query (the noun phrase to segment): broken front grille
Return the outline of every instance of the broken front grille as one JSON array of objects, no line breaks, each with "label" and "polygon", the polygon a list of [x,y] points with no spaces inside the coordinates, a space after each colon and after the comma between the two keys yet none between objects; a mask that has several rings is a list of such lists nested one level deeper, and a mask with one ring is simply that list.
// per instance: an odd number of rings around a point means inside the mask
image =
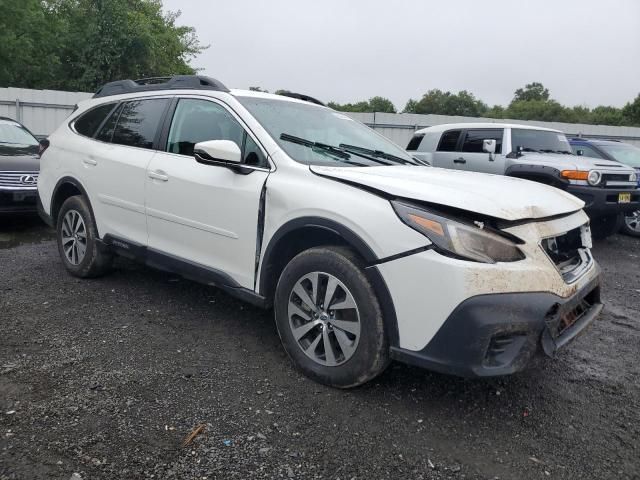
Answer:
[{"label": "broken front grille", "polygon": [[554,264],[565,280],[569,283],[576,279],[577,271],[581,271],[580,267],[586,267],[590,262],[591,257],[589,252],[585,245],[583,227],[579,227],[564,234],[554,237],[547,238],[542,240],[541,246],[549,258]]}]

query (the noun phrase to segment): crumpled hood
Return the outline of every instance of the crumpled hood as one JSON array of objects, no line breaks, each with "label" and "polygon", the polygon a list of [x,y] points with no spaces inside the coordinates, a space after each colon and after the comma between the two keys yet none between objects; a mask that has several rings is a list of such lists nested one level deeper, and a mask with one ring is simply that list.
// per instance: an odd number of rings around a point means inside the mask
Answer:
[{"label": "crumpled hood", "polygon": [[552,167],[561,170],[565,169],[570,170],[584,170],[586,171],[594,169],[613,169],[628,170],[630,169],[618,162],[604,159],[600,159],[586,156],[582,156],[563,154],[524,152],[515,162],[530,165],[543,165]]},{"label": "crumpled hood", "polygon": [[510,177],[438,168],[410,166],[347,167],[310,166],[311,171],[319,175],[365,186],[395,196],[447,206],[509,221],[543,218],[578,211],[585,205],[583,201],[561,190],[542,184]]}]

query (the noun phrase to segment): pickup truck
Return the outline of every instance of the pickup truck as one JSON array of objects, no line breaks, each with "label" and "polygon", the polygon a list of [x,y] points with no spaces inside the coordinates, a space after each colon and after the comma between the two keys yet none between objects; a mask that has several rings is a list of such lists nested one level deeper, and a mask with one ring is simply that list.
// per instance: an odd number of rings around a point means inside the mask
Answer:
[{"label": "pickup truck", "polygon": [[[432,126],[416,131],[406,150],[417,159],[428,162],[434,167],[481,172],[527,179],[560,188],[585,202],[584,210],[590,218],[593,238],[603,238],[618,232],[624,213],[638,210],[640,203],[640,191],[637,186],[637,175],[634,169],[615,161],[575,155],[564,133],[557,130],[518,124],[492,123],[461,123]],[[532,197],[532,207],[536,203]]]}]

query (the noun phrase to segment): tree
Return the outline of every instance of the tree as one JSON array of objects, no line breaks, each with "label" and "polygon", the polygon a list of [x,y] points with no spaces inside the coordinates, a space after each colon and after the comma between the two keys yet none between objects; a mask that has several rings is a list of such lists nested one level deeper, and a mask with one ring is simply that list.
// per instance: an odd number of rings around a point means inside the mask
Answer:
[{"label": "tree", "polygon": [[[248,90],[253,91],[267,93],[269,93],[268,90],[265,90],[260,87],[257,87],[253,86],[248,88],[250,89]],[[276,94],[278,93],[277,91]]]},{"label": "tree", "polygon": [[341,104],[334,102],[327,102],[329,107],[335,110],[349,112],[373,112],[392,113],[396,113],[395,107],[390,100],[379,96],[375,96],[366,101],[362,101],[354,103]]},{"label": "tree", "polygon": [[628,103],[623,107],[622,112],[624,119],[626,125],[640,125],[640,95],[639,93],[633,101]]},{"label": "tree", "polygon": [[624,125],[624,117],[621,109],[610,106],[598,106],[591,111],[589,117],[589,123],[599,125]]},{"label": "tree", "polygon": [[90,91],[109,81],[126,78],[138,78],[196,73],[188,62],[206,47],[200,44],[193,28],[175,25],[179,12],[163,14],[161,0],[0,0],[1,17],[0,22],[0,41],[4,40],[12,48],[6,49],[4,41],[0,57],[0,85]]},{"label": "tree", "polygon": [[482,116],[488,109],[487,105],[472,94],[466,91],[461,91],[456,94],[448,91],[444,92],[438,89],[433,89],[426,92],[419,101],[409,100],[405,108],[405,112],[411,113],[432,114],[467,116]]},{"label": "tree", "polygon": [[516,90],[512,102],[536,100],[537,101],[545,101],[549,100],[550,96],[549,90],[542,85],[541,83],[537,82],[532,82],[534,83],[526,84],[524,88],[520,88]]}]

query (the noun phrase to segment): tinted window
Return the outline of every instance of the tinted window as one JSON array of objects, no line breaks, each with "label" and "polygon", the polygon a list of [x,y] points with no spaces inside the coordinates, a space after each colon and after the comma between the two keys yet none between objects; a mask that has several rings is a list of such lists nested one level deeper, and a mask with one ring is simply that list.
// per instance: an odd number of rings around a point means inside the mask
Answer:
[{"label": "tinted window", "polygon": [[421,135],[416,135],[412,138],[407,146],[406,150],[410,151],[414,151],[418,150],[418,148],[421,142],[424,137],[424,134],[419,134]]},{"label": "tinted window", "polygon": [[454,130],[443,133],[438,146],[437,151],[455,151],[459,136],[460,136],[461,130]]},{"label": "tinted window", "polygon": [[243,160],[247,165],[251,165],[263,167],[268,167],[268,163],[266,158],[254,140],[245,132],[244,137]]},{"label": "tinted window", "polygon": [[115,128],[116,123],[119,117],[121,111],[123,107],[122,103],[119,107],[114,110],[100,129],[95,138],[98,140],[106,142],[111,142]]},{"label": "tinted window", "polygon": [[591,147],[586,145],[572,145],[572,149],[575,154],[577,155],[578,150],[582,150],[584,156],[598,158],[604,158],[601,154]]},{"label": "tinted window", "polygon": [[138,100],[124,103],[113,135],[112,142],[123,145],[149,149],[153,148],[153,143],[162,115],[169,100],[167,99],[150,99],[146,100]]},{"label": "tinted window", "polygon": [[483,129],[481,130],[468,130],[466,133],[462,148],[462,152],[468,152],[483,153],[483,140],[488,139],[496,140],[496,149],[495,153],[499,154],[502,150],[503,129]]},{"label": "tinted window", "polygon": [[243,153],[243,162],[255,165],[263,165],[267,163],[261,151],[252,139],[248,136],[243,128],[227,110],[218,104],[209,101],[190,99],[181,99],[178,104],[171,125],[167,146],[167,151],[178,154],[192,156],[195,144],[201,142],[211,140],[229,140],[235,142]]},{"label": "tinted window", "polygon": [[108,115],[114,109],[115,105],[113,102],[108,104],[104,104],[90,110],[78,118],[75,122],[74,126],[76,131],[82,135],[90,137],[93,137],[97,129]]}]

